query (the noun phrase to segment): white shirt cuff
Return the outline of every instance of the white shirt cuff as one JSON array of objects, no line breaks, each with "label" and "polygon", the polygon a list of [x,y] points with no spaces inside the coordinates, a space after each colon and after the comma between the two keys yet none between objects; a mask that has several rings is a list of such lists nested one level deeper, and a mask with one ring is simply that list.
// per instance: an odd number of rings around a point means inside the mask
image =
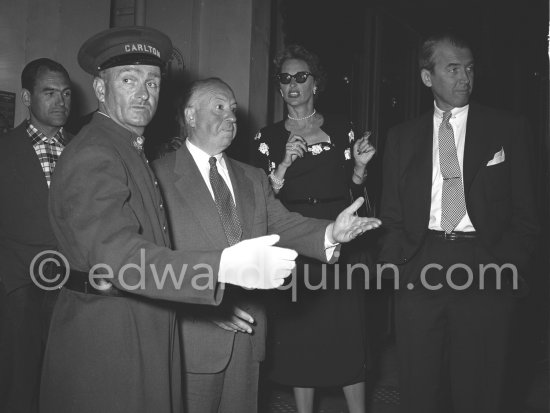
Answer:
[{"label": "white shirt cuff", "polygon": [[340,245],[340,243],[334,243],[330,242],[328,234],[328,230],[332,230],[332,225],[328,225],[325,232],[324,243],[325,252],[327,260],[328,261],[330,262],[333,258],[336,247]]}]

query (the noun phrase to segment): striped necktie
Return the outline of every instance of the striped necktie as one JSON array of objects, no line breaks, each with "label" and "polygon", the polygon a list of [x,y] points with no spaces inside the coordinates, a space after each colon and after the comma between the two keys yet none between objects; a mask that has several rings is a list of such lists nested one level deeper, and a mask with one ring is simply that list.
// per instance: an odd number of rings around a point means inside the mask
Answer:
[{"label": "striped necktie", "polygon": [[453,129],[449,121],[452,115],[451,111],[443,112],[443,119],[439,128],[439,158],[441,173],[443,177],[441,214],[441,227],[447,233],[451,233],[466,214],[466,205],[463,185],[454,137]]}]

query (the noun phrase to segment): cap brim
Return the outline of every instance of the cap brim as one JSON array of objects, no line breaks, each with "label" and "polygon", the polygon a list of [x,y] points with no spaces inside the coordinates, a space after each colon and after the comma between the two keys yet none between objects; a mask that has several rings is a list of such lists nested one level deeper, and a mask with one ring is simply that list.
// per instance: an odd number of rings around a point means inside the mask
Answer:
[{"label": "cap brim", "polygon": [[121,55],[115,56],[109,59],[98,67],[98,71],[104,70],[110,68],[119,66],[132,65],[147,65],[163,67],[164,65],[163,61],[156,56],[141,54],[131,54]]}]

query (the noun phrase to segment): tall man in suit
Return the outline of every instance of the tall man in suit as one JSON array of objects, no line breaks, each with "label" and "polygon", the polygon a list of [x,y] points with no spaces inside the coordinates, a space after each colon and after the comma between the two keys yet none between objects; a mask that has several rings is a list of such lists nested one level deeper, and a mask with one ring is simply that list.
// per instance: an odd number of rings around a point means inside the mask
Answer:
[{"label": "tall man in suit", "polygon": [[[193,82],[180,110],[180,121],[184,126],[187,138],[179,149],[154,162],[153,166],[159,180],[166,203],[173,247],[182,250],[197,248],[201,250],[220,249],[239,241],[275,232],[281,236],[281,245],[294,249],[305,255],[324,261],[330,260],[335,243],[347,242],[364,231],[376,227],[381,223],[375,218],[362,218],[364,225],[355,229],[353,214],[364,201],[358,200],[339,215],[335,222],[306,218],[288,211],[275,197],[263,171],[227,157],[224,153],[236,135],[236,102],[232,89],[218,77]],[[231,288],[227,292],[220,307],[190,306],[181,307],[180,314],[185,374],[184,385],[188,412],[253,413],[257,411],[257,398],[259,363],[264,358],[266,325],[265,315],[259,296],[239,288]],[[223,207],[224,198],[228,203],[231,218],[229,226]]]},{"label": "tall man in suit", "polygon": [[[35,257],[44,251],[56,249],[56,241],[49,222],[47,204],[50,181],[58,158],[71,137],[63,128],[68,118],[71,106],[71,87],[68,73],[62,65],[48,58],[41,58],[29,62],[22,71],[21,78],[22,84],[21,101],[28,108],[29,118],[0,138],[0,144],[3,148],[0,166],[0,305],[2,309],[0,323],[0,412],[36,412],[43,350],[51,303],[45,291],[33,283],[29,268]],[[39,259],[34,267],[40,265]]]},{"label": "tall man in suit", "polygon": [[[502,394],[512,317],[516,301],[515,292],[522,279],[518,276],[526,267],[535,244],[537,229],[529,165],[527,128],[525,122],[518,117],[470,102],[474,79],[474,61],[471,49],[465,41],[453,35],[446,34],[429,38],[423,44],[419,58],[422,82],[432,89],[435,109],[418,118],[390,129],[385,150],[381,217],[386,227],[380,261],[397,264],[400,271],[400,289],[396,293],[396,333],[400,366],[401,410],[405,413],[496,413],[502,411]],[[480,265],[492,264],[504,270],[483,271]]]}]

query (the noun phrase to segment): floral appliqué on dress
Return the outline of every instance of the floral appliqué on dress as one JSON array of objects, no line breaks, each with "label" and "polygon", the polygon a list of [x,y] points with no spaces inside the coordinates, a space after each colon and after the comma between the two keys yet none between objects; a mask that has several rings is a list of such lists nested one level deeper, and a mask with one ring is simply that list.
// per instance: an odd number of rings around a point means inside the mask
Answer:
[{"label": "floral appliqu\u00e9 on dress", "polygon": [[269,147],[266,143],[262,142],[261,144],[260,142],[259,148],[258,148],[261,153],[267,156],[269,156]]},{"label": "floral appliqu\u00e9 on dress", "polygon": [[[315,156],[320,154],[324,151],[328,151],[332,149],[332,143],[322,142],[320,143],[308,146],[307,151]],[[266,156],[268,159],[268,169],[270,172],[276,168],[275,162],[269,160],[270,153],[268,144],[264,142],[260,142],[258,148],[259,152]],[[346,161],[352,159],[352,153],[351,148],[355,140],[353,128],[349,130],[348,135],[350,146],[344,149],[344,157]],[[259,132],[254,136],[253,140],[257,141],[261,140],[262,136],[261,132]]]},{"label": "floral appliqu\u00e9 on dress", "polygon": [[308,152],[312,153],[312,155],[318,155],[322,153],[323,151],[327,151],[331,149],[331,145],[330,144],[325,142],[323,142],[316,144],[307,147]]}]

